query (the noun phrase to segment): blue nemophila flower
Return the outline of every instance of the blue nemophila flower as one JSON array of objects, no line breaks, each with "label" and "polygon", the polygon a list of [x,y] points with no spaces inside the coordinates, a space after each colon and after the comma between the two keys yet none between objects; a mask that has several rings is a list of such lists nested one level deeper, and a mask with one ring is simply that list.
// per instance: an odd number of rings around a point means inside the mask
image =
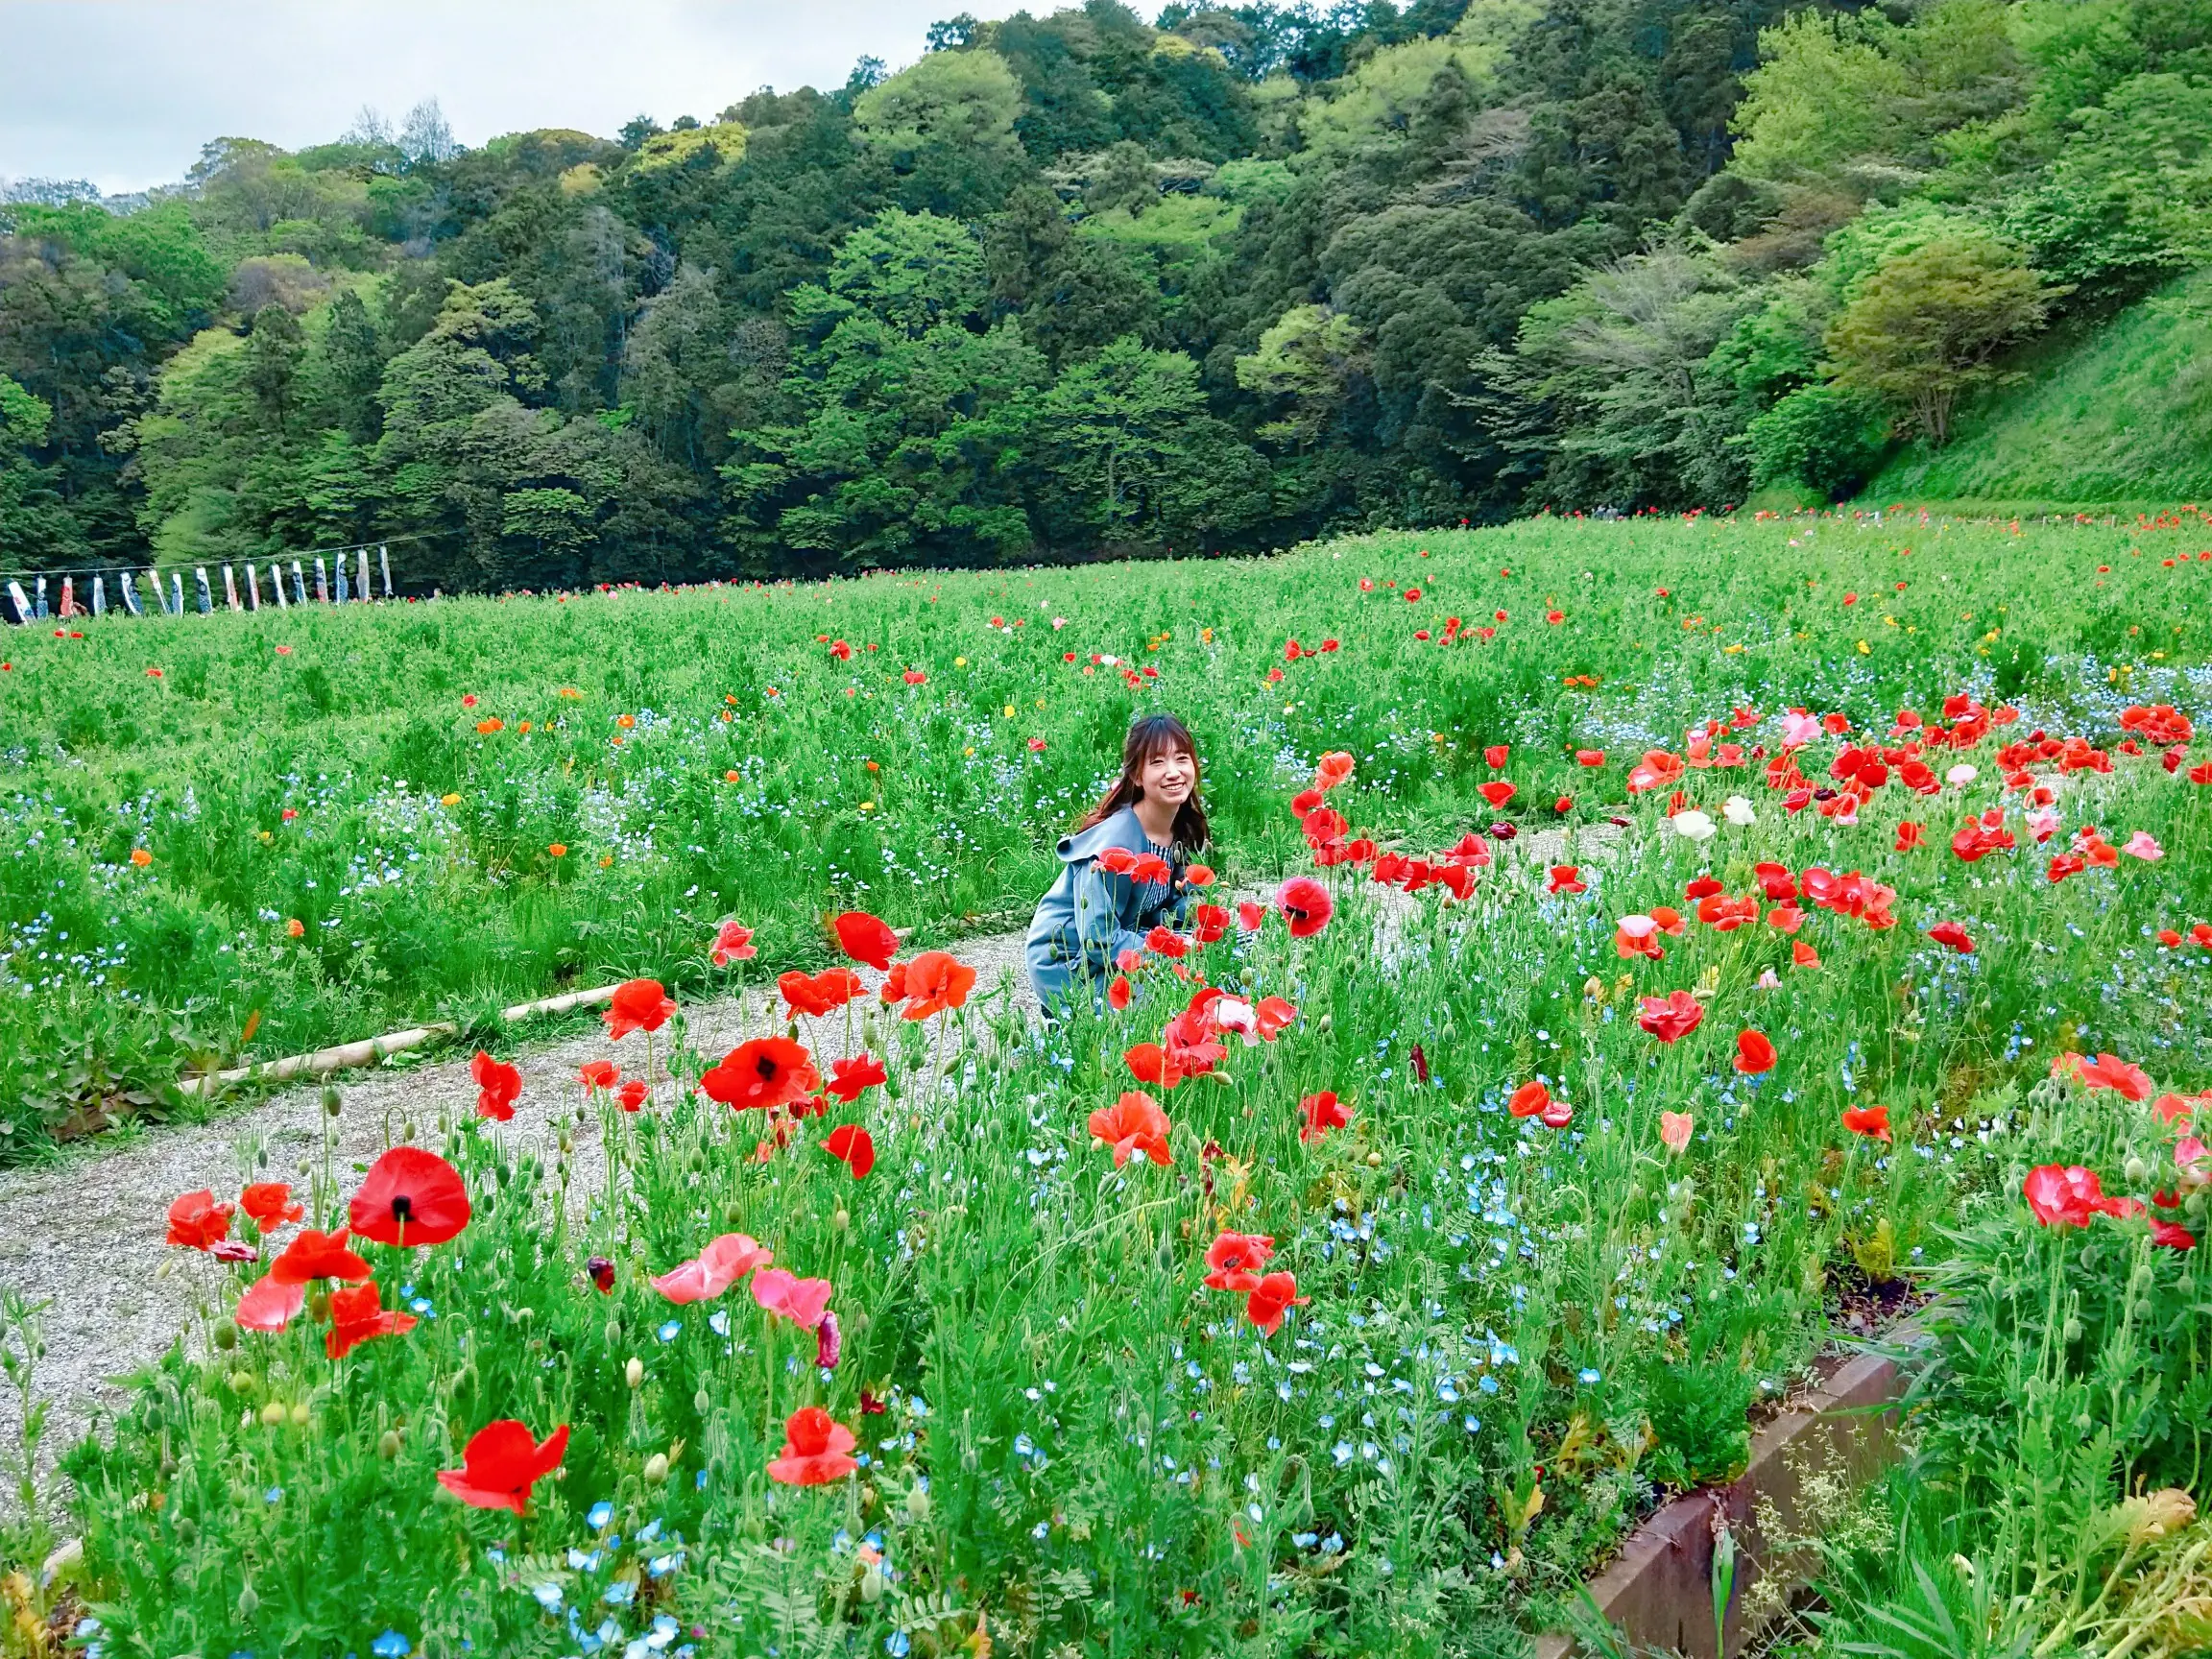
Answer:
[{"label": "blue nemophila flower", "polygon": [[265,1503],[274,1504],[281,1501],[284,1494],[282,1486],[273,1486],[264,1493]]},{"label": "blue nemophila flower", "polygon": [[659,1337],[663,1343],[673,1341],[682,1332],[681,1320],[671,1319],[662,1324],[658,1331]]},{"label": "blue nemophila flower", "polygon": [[562,1588],[558,1583],[547,1581],[533,1586],[531,1593],[541,1607],[548,1612],[557,1612],[563,1604],[564,1597]]},{"label": "blue nemophila flower", "polygon": [[608,1605],[628,1606],[635,1599],[637,1587],[635,1579],[624,1578],[617,1580],[605,1591],[602,1599]]},{"label": "blue nemophila flower", "polygon": [[613,1513],[612,1502],[602,1501],[593,1505],[587,1513],[587,1523],[595,1530],[604,1529],[610,1523]]},{"label": "blue nemophila flower", "polygon": [[395,1629],[388,1628],[371,1643],[371,1649],[377,1659],[405,1659],[413,1650],[413,1645],[410,1639]]},{"label": "blue nemophila flower", "polygon": [[1594,1385],[1601,1381],[1600,1373],[1597,1368],[1584,1367],[1577,1374],[1577,1382],[1584,1385]]},{"label": "blue nemophila flower", "polygon": [[720,1336],[727,1336],[730,1332],[730,1317],[727,1310],[717,1309],[709,1316],[708,1321],[711,1332]]}]

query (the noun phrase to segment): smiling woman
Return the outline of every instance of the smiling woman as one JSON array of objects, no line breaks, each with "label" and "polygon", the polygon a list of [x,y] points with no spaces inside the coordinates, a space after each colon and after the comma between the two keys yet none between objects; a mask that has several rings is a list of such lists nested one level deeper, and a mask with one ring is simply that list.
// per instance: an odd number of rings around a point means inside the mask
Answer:
[{"label": "smiling woman", "polygon": [[1157,713],[1137,718],[1125,737],[1121,776],[1096,807],[1056,847],[1062,872],[1036,910],[1027,935],[1026,959],[1032,984],[1047,1011],[1066,1001],[1079,974],[1096,997],[1124,951],[1143,952],[1147,932],[1170,920],[1180,927],[1187,912],[1189,861],[1210,839],[1194,743],[1185,723],[1171,714]]}]

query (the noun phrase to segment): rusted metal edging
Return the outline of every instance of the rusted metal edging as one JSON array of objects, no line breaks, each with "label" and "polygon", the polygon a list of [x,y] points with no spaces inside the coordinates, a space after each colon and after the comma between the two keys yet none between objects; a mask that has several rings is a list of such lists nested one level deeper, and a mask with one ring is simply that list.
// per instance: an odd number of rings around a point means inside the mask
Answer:
[{"label": "rusted metal edging", "polygon": [[[1855,1353],[1837,1365],[1816,1388],[1765,1428],[1755,1438],[1746,1471],[1729,1485],[1690,1493],[1666,1504],[1632,1533],[1616,1559],[1585,1587],[1599,1614],[1636,1648],[1665,1648],[1696,1659],[1734,1659],[1769,1621],[1745,1617],[1750,1592],[1764,1579],[1783,1578],[1785,1591],[1802,1587],[1816,1565],[1810,1552],[1777,1550],[1763,1538],[1762,1520],[1767,1519],[1788,1537],[1801,1537],[1817,1523],[1808,1487],[1858,1489],[1900,1458],[1898,1407],[1909,1381],[1895,1353],[1924,1347],[1931,1335],[1915,1319],[1901,1326],[1885,1342],[1888,1351]],[[1715,1630],[1713,1569],[1717,1535],[1723,1527],[1734,1539],[1736,1557],[1723,1632]],[[1574,1635],[1553,1631],[1536,1639],[1534,1659],[1564,1659],[1582,1651]],[[1764,1610],[1781,1605],[1771,1593],[1760,1599]]]}]

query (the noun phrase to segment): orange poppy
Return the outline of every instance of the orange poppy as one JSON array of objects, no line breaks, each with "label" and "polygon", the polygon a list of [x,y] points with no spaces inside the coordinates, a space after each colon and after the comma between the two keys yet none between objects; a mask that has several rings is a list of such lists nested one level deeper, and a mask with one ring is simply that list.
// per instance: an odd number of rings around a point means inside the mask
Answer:
[{"label": "orange poppy", "polygon": [[944,1011],[962,1007],[978,977],[974,969],[960,963],[948,952],[934,950],[921,952],[906,964],[903,987],[907,1002],[902,1016],[908,1021],[920,1021]]},{"label": "orange poppy", "polygon": [[1156,1101],[1140,1091],[1124,1092],[1114,1107],[1095,1110],[1090,1116],[1087,1128],[1094,1139],[1113,1147],[1114,1165],[1118,1168],[1125,1165],[1132,1152],[1140,1152],[1164,1167],[1171,1162],[1167,1140],[1170,1122]]},{"label": "orange poppy", "polygon": [[608,1007],[601,1013],[612,1039],[618,1040],[634,1030],[658,1031],[678,1009],[658,980],[638,978],[628,981],[618,986]]}]

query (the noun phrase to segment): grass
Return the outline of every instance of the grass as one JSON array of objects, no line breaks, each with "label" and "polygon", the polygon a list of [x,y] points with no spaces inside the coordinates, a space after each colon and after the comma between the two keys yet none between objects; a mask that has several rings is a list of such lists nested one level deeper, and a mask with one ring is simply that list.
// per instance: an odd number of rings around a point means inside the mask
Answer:
[{"label": "grass", "polygon": [[[2086,1273],[2078,1338],[2003,1300],[1977,1306],[1946,1421],[1976,1503],[1926,1537],[2023,1567],[2022,1595],[2087,1641],[2114,1605],[2057,1596],[1998,1498],[2049,1470],[1983,1431],[2011,1342],[2063,1402],[2082,1527],[2139,1472],[2190,1482],[2200,1252],[2153,1251],[2145,1215],[2097,1216],[2094,1244],[2133,1263],[2117,1292],[2017,1202],[2027,1165],[2060,1157],[2147,1192],[2176,1131],[2147,1106],[2052,1074],[2065,1052],[2122,1054],[2180,1094],[2212,1085],[2206,950],[2186,937],[2212,910],[2201,743],[2166,767],[2128,709],[2204,700],[2202,522],[2192,513],[2138,527],[1860,518],[1528,523],[1494,533],[1356,539],[1270,560],[125,624],[24,640],[0,685],[20,747],[10,825],[14,1088],[60,1046],[118,1081],[254,1035],[273,1053],[394,1019],[637,972],[698,996],[733,974],[830,959],[821,913],[854,904],[941,937],[960,915],[1043,889],[1046,842],[1094,794],[1130,710],[1166,703],[1197,728],[1226,878],[1250,884],[1314,862],[1288,804],[1330,750],[1355,757],[1330,805],[1384,850],[1436,858],[1464,833],[1567,826],[1572,871],[1494,861],[1463,897],[1327,861],[1335,916],[1306,938],[1273,916],[1136,969],[1133,1005],[1038,1030],[977,999],[932,1035],[874,1000],[790,1026],[819,1063],[868,1052],[891,1080],[806,1116],[716,1105],[682,1020],[608,1048],[652,1094],[634,1116],[582,1087],[552,1116],[424,1124],[474,1208],[449,1241],[360,1244],[377,1310],[416,1321],[333,1358],[331,1286],[274,1333],[241,1328],[236,1301],[293,1235],[234,1221],[258,1262],[180,1252],[202,1310],[185,1342],[140,1375],[8,1552],[35,1563],[66,1529],[82,1559],[9,1595],[111,1656],[252,1653],[1485,1654],[1518,1652],[1652,1503],[1741,1465],[1747,1413],[1819,1350],[1837,1285],[1940,1272],[2030,1299]],[[1227,1031],[1168,1088],[1160,1153],[1118,1162],[1094,1126],[1206,985],[1297,1010],[1264,1044]],[[650,1281],[733,1231],[826,1287],[840,1341],[771,1312],[759,1273],[709,1301],[671,1303]],[[569,1436],[518,1512],[456,1503],[436,1480],[491,1422]],[[1222,1233],[1263,1234],[1299,1297],[1273,1330],[1244,1293],[1204,1283]],[[817,1487],[771,1471],[808,1407],[855,1435],[854,1467]],[[306,1160],[291,1175],[309,1225],[339,1226],[369,1173]],[[763,956],[719,972],[703,959],[718,920],[757,926]],[[2016,843],[1969,862],[1948,845],[1965,815],[1991,812]],[[827,1151],[831,1127],[867,1129],[877,1161],[864,1175]],[[1675,995],[1694,1027],[1663,1036],[1639,999]],[[1620,925],[1680,911],[1647,955]],[[1839,715],[1848,734],[1793,731],[1791,708]],[[1887,753],[1882,783],[1845,781],[1867,746]],[[1743,1032],[1772,1043],[1771,1070],[1744,1071]],[[2118,1560],[2089,1534],[2078,1586]],[[1580,831],[1605,816],[1628,825],[1609,853]]]},{"label": "grass", "polygon": [[2151,499],[2167,502],[2212,497],[2212,273],[2199,273],[2177,280],[2086,333],[2065,331],[2027,352],[2019,366],[2025,379],[1988,395],[1962,415],[1956,439],[1938,455],[1908,450],[1867,487],[1866,500],[2022,503],[2067,511]]}]

